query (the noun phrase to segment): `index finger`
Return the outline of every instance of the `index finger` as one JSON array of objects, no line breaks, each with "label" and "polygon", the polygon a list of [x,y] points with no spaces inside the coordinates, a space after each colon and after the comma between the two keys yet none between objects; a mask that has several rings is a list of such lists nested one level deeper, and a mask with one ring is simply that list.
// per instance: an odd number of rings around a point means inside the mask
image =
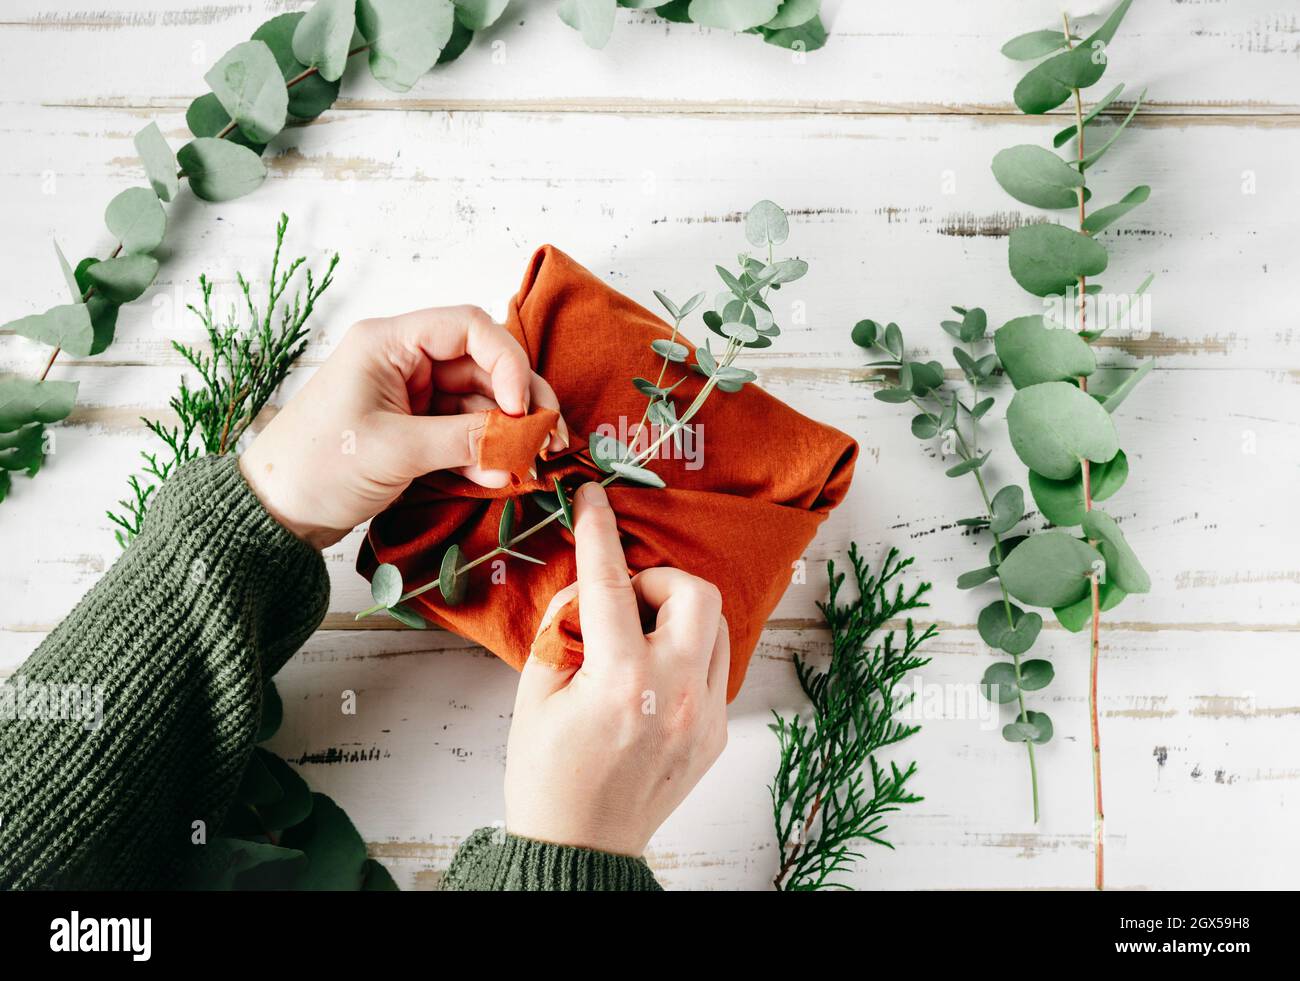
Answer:
[{"label": "index finger", "polygon": [[616,520],[603,488],[594,482],[582,486],[575,496],[576,510],[574,526],[580,621],[583,637],[585,662],[609,664],[630,653],[639,653],[644,644],[638,604],[618,534]]},{"label": "index finger", "polygon": [[509,415],[522,415],[528,411],[532,373],[528,358],[520,343],[501,325],[496,323],[481,309],[471,306],[456,306],[421,310],[392,317],[387,322],[393,340],[408,351],[422,355],[436,362],[450,361],[467,355],[489,375],[493,399]]}]

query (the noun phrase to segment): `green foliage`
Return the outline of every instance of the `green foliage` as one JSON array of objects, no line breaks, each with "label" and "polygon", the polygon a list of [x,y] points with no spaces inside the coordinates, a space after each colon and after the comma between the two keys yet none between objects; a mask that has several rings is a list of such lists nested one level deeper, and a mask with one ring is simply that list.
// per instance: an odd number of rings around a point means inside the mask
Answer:
[{"label": "green foliage", "polygon": [[[691,23],[732,31],[758,34],[769,44],[804,52],[818,49],[826,44],[827,34],[820,18],[821,0],[647,0],[560,0],[557,13],[565,23],[579,31],[590,48],[603,48],[612,34],[618,7],[652,11],[666,20],[678,23]],[[455,0],[461,10],[471,11],[462,18],[472,30],[482,29],[472,25],[481,8],[493,21],[499,16],[505,0]]]},{"label": "green foliage", "polygon": [[260,40],[242,42],[223,55],[204,77],[223,109],[251,142],[266,143],[283,129],[288,113],[288,92],[274,56],[266,44]]},{"label": "green foliage", "polygon": [[911,703],[901,684],[909,673],[930,662],[919,654],[920,647],[938,634],[934,624],[919,633],[908,615],[901,648],[893,629],[878,636],[889,620],[929,606],[923,599],[931,584],[922,583],[908,593],[899,578],[913,562],[891,549],[874,575],[854,544],[848,551],[857,595],[840,600],[845,577],[828,561],[829,599],[819,605],[832,635],[829,657],[823,660],[795,655],[795,670],[812,709],[807,718],[798,714],[788,718],[776,713],[771,728],[778,738],[780,754],[778,769],[770,788],[779,864],[774,884],[778,890],[850,889],[834,878],[862,859],[861,842],[887,846],[885,815],[922,800],[907,787],[917,766],[879,763],[877,755],[913,735],[920,727],[903,723],[895,717]]},{"label": "green foliage", "polygon": [[266,177],[266,168],[259,156],[260,148],[256,149],[215,137],[198,137],[180,149],[177,155],[182,174],[189,180],[191,189],[197,197],[210,202],[220,202],[244,196],[259,187]]},{"label": "green foliage", "polygon": [[244,298],[243,312],[233,307],[222,322],[211,308],[213,282],[201,275],[202,307],[188,307],[202,321],[208,341],[207,352],[176,341],[171,345],[197,374],[200,384],[195,389],[182,377],[178,394],[168,402],[178,421],[171,427],[158,420],[142,419],[146,426],[165,446],[161,451],[142,451],[144,471],[130,478],[131,495],[118,502],[123,511],[107,515],[118,527],[116,538],[123,548],[139,532],[155,488],[181,464],[206,454],[231,453],[306,348],[307,321],[318,299],[331,284],[338,257],[333,256],[319,282],[310,267],[303,270],[303,287],[290,296],[289,288],[296,285],[306,259],[300,257],[282,266],[281,251],[289,219],[280,216],[263,308],[242,274],[236,277]]},{"label": "green foliage", "polygon": [[[1052,610],[1066,630],[1079,631],[1121,602],[1128,593],[1149,590],[1151,581],[1113,519],[1092,506],[1113,496],[1125,483],[1130,468],[1111,416],[1152,367],[1147,361],[1108,394],[1089,392],[1088,385],[1098,366],[1092,344],[1111,325],[1086,323],[1087,305],[1077,323],[1055,325],[1040,315],[1013,318],[994,333],[995,356],[983,371],[973,353],[957,348],[953,356],[972,390],[968,402],[938,385],[916,385],[916,363],[905,360],[901,331],[892,323],[883,332],[875,320],[860,320],[851,331],[853,343],[886,355],[873,366],[897,372],[897,380],[884,374],[877,400],[913,403],[922,412],[911,419],[912,433],[922,440],[940,439],[960,460],[947,471],[975,475],[986,513],[957,523],[976,534],[988,531],[995,539],[988,566],[961,574],[957,585],[970,589],[995,578],[1003,596],[983,608],[978,623],[981,639],[1013,660],[992,664],[983,677],[984,692],[995,701],[1016,703],[1018,714],[1003,730],[1005,740],[1026,744],[1037,820],[1038,808],[1034,746],[1052,739],[1053,726],[1046,714],[1027,709],[1024,696],[1050,683],[1054,673],[1045,659],[1021,660],[1040,634],[1041,616],[1025,612],[1009,598]],[[1000,151],[991,162],[995,179],[1016,201],[1046,209],[1077,209],[1078,229],[1032,220],[1011,232],[1007,265],[1014,279],[1033,296],[1077,301],[1100,290],[1086,281],[1108,268],[1109,253],[1093,238],[1147,200],[1151,189],[1141,184],[1115,203],[1088,214],[1090,169],[1114,144],[1136,112],[1142,94],[1105,142],[1091,150],[1084,144],[1125,87],[1117,84],[1085,114],[1081,91],[1099,81],[1109,61],[1109,45],[1132,0],[1121,0],[1098,28],[1079,42],[1066,19],[1061,29],[1033,31],[1007,41],[1002,53],[1016,60],[1037,61],[1015,88],[1015,102],[1026,113],[1044,113],[1073,98],[1076,120],[1052,139],[1056,149],[1075,141],[1073,160],[1036,146],[1022,145]],[[977,424],[994,402],[979,399],[979,385],[1002,367],[1016,389],[1006,415],[1011,446],[1028,469],[1029,488],[1042,517],[1061,528],[1082,527],[1082,538],[1062,530],[1043,531],[1028,537],[1004,537],[1023,517],[1023,492],[1013,484],[990,499],[983,483]],[[944,321],[942,328],[968,345],[980,339],[964,308],[955,308],[964,321]],[[1090,689],[1090,708],[1096,733],[1095,683]],[[1091,658],[1095,681],[1097,648]]]},{"label": "green foliage", "polygon": [[370,73],[383,86],[399,93],[408,91],[420,77],[433,67],[452,33],[455,9],[450,0],[358,0],[356,11],[357,29],[368,44]]},{"label": "green foliage", "polygon": [[290,46],[295,59],[301,64],[317,68],[322,79],[332,82],[338,81],[345,71],[350,45],[355,29],[355,0],[318,0],[295,25]]}]

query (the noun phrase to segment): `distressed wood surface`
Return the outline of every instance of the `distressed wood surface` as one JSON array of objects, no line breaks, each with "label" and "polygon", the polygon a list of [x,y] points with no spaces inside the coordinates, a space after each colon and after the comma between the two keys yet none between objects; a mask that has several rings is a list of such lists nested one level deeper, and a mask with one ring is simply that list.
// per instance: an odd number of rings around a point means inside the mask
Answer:
[{"label": "distressed wood surface", "polygon": [[[709,285],[707,270],[744,246],[738,216],[758,197],[778,199],[795,217],[791,246],[812,263],[777,346],[752,358],[762,385],[797,408],[852,433],[864,449],[852,494],[807,551],[808,577],[782,600],[731,715],[731,743],[723,759],[655,839],[650,860],[670,887],[763,887],[775,868],[766,789],[776,759],[768,712],[800,707],[790,656],[825,645],[814,602],[825,595],[821,565],[856,540],[872,554],[897,544],[935,584],[933,615],[946,628],[922,677],[923,730],[899,754],[920,761],[923,802],[892,822],[897,852],[875,849],[854,882],[861,887],[1087,887],[1091,809],[1086,728],[1086,642],[1057,628],[1039,644],[1059,673],[1042,699],[1059,735],[1042,753],[1044,821],[1029,821],[1025,764],[970,695],[989,658],[972,625],[986,597],[955,590],[955,574],[979,562],[985,546],[952,524],[979,502],[907,433],[907,413],[874,401],[846,329],[861,316],[898,319],[920,351],[942,356],[951,345],[937,325],[951,303],[985,305],[995,324],[1037,308],[1006,274],[1006,233],[1036,216],[997,188],[987,162],[1003,145],[1046,141],[1062,121],[1019,118],[1008,107],[1015,74],[995,49],[1009,35],[1054,23],[1059,7],[998,11],[947,0],[926,4],[831,4],[832,43],[800,65],[778,49],[625,11],[605,52],[588,52],[545,3],[515,4],[504,23],[403,97],[358,80],[326,117],[276,138],[268,184],[249,199],[210,207],[185,194],[174,206],[158,284],[121,316],[115,345],[97,359],[61,359],[51,376],[81,381],[79,404],[38,481],[19,480],[0,514],[0,673],[11,672],[118,554],[103,510],[119,497],[147,439],[137,416],[161,414],[182,370],[169,341],[200,336],[185,307],[203,270],[229,291],[236,271],[263,273],[275,214],[291,215],[290,247],[319,261],[333,248],[344,258],[292,393],[356,319],[434,304],[472,301],[500,314],[534,247],[549,240],[645,303],[654,287],[683,295]],[[1300,568],[1296,559],[1300,339],[1290,289],[1300,271],[1293,230],[1300,205],[1300,24],[1290,4],[1260,0],[1223,5],[1139,0],[1115,44],[1106,82],[1149,88],[1150,104],[1093,178],[1099,205],[1149,182],[1153,198],[1113,232],[1108,288],[1128,290],[1154,271],[1151,334],[1105,347],[1106,380],[1153,356],[1158,366],[1120,412],[1132,477],[1110,506],[1151,571],[1154,590],[1111,613],[1103,638],[1102,697],[1111,884],[1128,888],[1288,886],[1300,871],[1292,830],[1298,783]],[[281,674],[287,721],[274,746],[344,806],[404,887],[432,887],[464,834],[501,817],[500,784],[515,675],[488,654],[447,633],[351,628],[368,590],[352,569],[358,534],[326,553],[334,590],[327,624]],[[112,248],[98,216],[117,189],[142,180],[130,138],[151,117],[177,146],[204,67],[268,16],[298,4],[118,2],[112,11],[20,0],[0,14],[0,184],[9,207],[0,282],[4,321],[61,300],[50,236],[79,257]],[[46,352],[22,338],[0,337],[0,371],[38,372]],[[1022,469],[997,441],[995,480],[1018,479]],[[359,693],[357,716],[339,714],[343,689]]]}]

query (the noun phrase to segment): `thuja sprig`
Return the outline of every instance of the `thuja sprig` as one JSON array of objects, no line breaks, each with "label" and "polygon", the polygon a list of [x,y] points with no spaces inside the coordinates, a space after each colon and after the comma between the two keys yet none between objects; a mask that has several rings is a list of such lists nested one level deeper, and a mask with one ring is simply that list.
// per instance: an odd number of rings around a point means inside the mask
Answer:
[{"label": "thuja sprig", "polygon": [[770,789],[779,866],[773,882],[779,891],[850,887],[832,879],[865,856],[857,849],[863,841],[893,848],[885,838],[885,815],[923,799],[907,789],[917,763],[881,765],[876,755],[920,730],[896,718],[913,698],[901,688],[906,674],[930,662],[918,654],[920,647],[938,633],[933,623],[918,633],[909,615],[901,648],[892,629],[876,637],[889,620],[929,606],[923,599],[931,587],[924,582],[908,592],[898,579],[913,562],[891,549],[875,575],[852,543],[849,553],[857,595],[842,603],[839,598],[845,577],[828,561],[829,599],[818,605],[832,634],[829,660],[822,667],[796,654],[795,667],[802,688],[812,705],[809,719],[779,715],[771,726],[779,741],[780,761]]},{"label": "thuja sprig", "polygon": [[[61,353],[82,357],[101,353],[113,340],[119,307],[140,297],[156,279],[160,265],[154,255],[167,232],[166,204],[178,197],[183,180],[202,201],[221,202],[247,195],[263,183],[268,171],[261,157],[268,143],[291,122],[306,123],[323,114],[337,99],[344,73],[358,55],[366,54],[371,75],[390,91],[406,92],[433,66],[453,61],[467,49],[475,33],[491,27],[506,12],[507,0],[318,0],[309,10],[276,15],[223,55],[204,77],[211,91],[192,101],[185,118],[194,138],[175,152],[154,122],[137,133],[134,141],[149,187],[132,187],[112,198],[104,222],[117,243],[106,259],[86,258],[73,268],[57,245],[53,246],[72,301],[3,325],[5,329],[50,346],[50,354],[38,378],[0,377],[0,503],[9,495],[14,471],[35,477],[46,457],[46,425],[66,419],[74,408],[79,383],[47,378]],[[602,46],[613,26],[616,6],[649,7],[664,18],[757,33],[770,43],[805,52],[825,44],[817,0],[678,0],[660,5],[624,0],[563,0],[559,14],[592,44]]]},{"label": "thuja sprig", "polygon": [[[202,306],[187,305],[203,324],[207,337],[208,351],[173,340],[172,346],[199,376],[197,388],[182,377],[177,394],[168,401],[178,421],[171,427],[158,420],[142,418],[143,423],[166,447],[162,452],[141,451],[145,464],[142,474],[130,476],[131,496],[118,502],[123,511],[107,515],[119,527],[115,533],[118,543],[124,548],[139,532],[154,491],[179,465],[203,455],[222,455],[232,452],[306,348],[307,324],[320,296],[330,287],[339,256],[333,255],[319,281],[301,256],[281,267],[281,252],[288,224],[287,216],[281,215],[276,227],[275,243],[263,306],[259,305],[251,284],[239,273],[236,278],[244,300],[243,318],[234,306],[221,321],[212,309],[213,282],[200,275]],[[301,268],[303,286],[287,300],[286,295],[296,283]]]},{"label": "thuja sprig", "polygon": [[[1060,29],[1036,31],[1017,37],[1003,47],[1004,55],[1021,60],[1043,59],[1015,86],[1015,102],[1024,113],[1041,114],[1073,101],[1074,123],[1054,135],[1057,149],[1074,139],[1076,149],[1070,160],[1039,146],[1023,145],[1000,151],[991,163],[995,179],[1015,199],[1032,207],[1075,212],[1078,229],[1051,222],[1024,224],[1009,235],[1008,266],[1014,280],[1060,316],[1034,315],[1011,319],[993,334],[997,359],[1015,389],[1006,414],[1008,434],[1015,453],[1028,468],[1028,487],[1041,514],[1054,528],[1003,544],[1001,560],[966,576],[992,575],[1010,596],[1030,606],[1050,608],[1065,629],[1076,632],[1091,624],[1088,694],[1094,812],[1095,887],[1104,887],[1104,832],[1098,702],[1098,677],[1101,615],[1132,593],[1148,592],[1151,580],[1115,520],[1095,505],[1118,492],[1130,472],[1112,416],[1153,365],[1146,361],[1110,391],[1101,394],[1088,384],[1098,365],[1092,344],[1117,323],[1130,322],[1152,278],[1148,275],[1132,294],[1108,297],[1091,278],[1108,269],[1109,253],[1095,237],[1149,197],[1149,186],[1137,186],[1115,203],[1088,213],[1089,173],[1135,116],[1142,93],[1105,142],[1089,150],[1088,133],[1105,122],[1104,110],[1117,100],[1124,86],[1116,86],[1085,113],[1082,91],[1099,82],[1109,62],[1109,45],[1132,0],[1121,0],[1095,31],[1080,40],[1066,17]],[[1003,734],[1014,741],[1032,740],[1042,729],[1024,712]],[[981,616],[981,635],[990,642]]]},{"label": "thuja sprig", "polygon": [[[651,341],[650,350],[660,358],[656,382],[637,376],[631,384],[647,398],[647,406],[627,445],[613,435],[591,433],[586,451],[594,468],[603,473],[602,487],[621,479],[652,488],[666,487],[663,477],[649,466],[666,442],[679,439],[714,391],[734,393],[758,376],[733,364],[745,350],[769,347],[780,332],[769,302],[771,292],[806,275],[808,264],[800,258],[776,259],[775,248],[785,243],[789,235],[789,221],[782,208],[765,199],[746,214],[745,233],[750,244],[766,253],[766,261],[740,253],[736,272],[718,265],[714,268],[726,288],[717,295],[713,307],[702,312],[703,324],[723,341],[716,355],[709,341],[695,349],[691,370],[706,379],[686,408],[680,410],[672,395],[686,375],[667,385],[670,365],[686,365],[692,351],[678,340],[684,319],[703,305],[708,293],[698,293],[680,306],[659,291],[654,292],[673,320],[672,336]],[[521,532],[514,527],[517,510],[514,499],[507,502],[500,519],[497,547],[467,562],[456,543],[444,552],[437,579],[406,591],[400,571],[390,564],[380,565],[372,579],[373,605],[355,615],[358,620],[383,611],[410,627],[425,627],[424,619],[405,603],[436,588],[449,606],[461,602],[466,592],[469,571],[500,555],[539,562],[516,547],[555,521],[572,530],[571,501],[555,476],[553,492],[530,495],[546,516]]]}]

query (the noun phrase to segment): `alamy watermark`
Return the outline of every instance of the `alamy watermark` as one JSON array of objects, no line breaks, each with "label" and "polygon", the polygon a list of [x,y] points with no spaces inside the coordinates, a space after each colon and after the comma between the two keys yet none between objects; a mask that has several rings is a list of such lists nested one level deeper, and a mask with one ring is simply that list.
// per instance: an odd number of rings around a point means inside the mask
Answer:
[{"label": "alamy watermark", "polygon": [[79,722],[86,731],[94,731],[102,724],[104,712],[103,687],[80,684],[54,684],[30,681],[22,674],[0,685],[0,721],[56,721]]}]

